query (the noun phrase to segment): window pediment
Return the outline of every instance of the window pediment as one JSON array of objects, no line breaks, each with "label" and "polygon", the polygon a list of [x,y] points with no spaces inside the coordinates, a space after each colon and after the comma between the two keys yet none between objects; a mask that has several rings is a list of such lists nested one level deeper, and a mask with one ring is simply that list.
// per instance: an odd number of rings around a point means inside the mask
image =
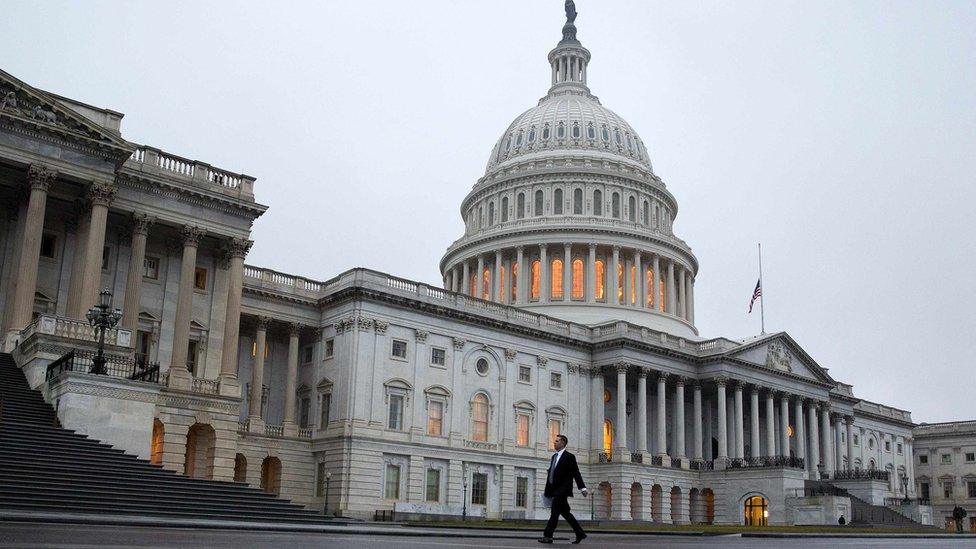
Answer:
[{"label": "window pediment", "polygon": [[333,387],[333,383],[329,378],[324,378],[316,385],[316,389],[321,392],[327,391],[331,391]]},{"label": "window pediment", "polygon": [[440,385],[433,385],[427,388],[423,391],[429,396],[438,396],[448,398],[452,396],[451,392],[446,388]]}]

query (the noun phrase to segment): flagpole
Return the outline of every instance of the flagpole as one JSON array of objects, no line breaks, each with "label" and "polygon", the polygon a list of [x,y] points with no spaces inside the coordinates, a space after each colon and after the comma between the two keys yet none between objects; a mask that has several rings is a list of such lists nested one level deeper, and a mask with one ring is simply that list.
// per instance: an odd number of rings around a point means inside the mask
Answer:
[{"label": "flagpole", "polygon": [[761,324],[761,335],[765,335],[764,318],[764,298],[765,290],[762,283],[762,264],[761,243],[758,243],[759,261],[759,282],[763,295],[760,296]]}]

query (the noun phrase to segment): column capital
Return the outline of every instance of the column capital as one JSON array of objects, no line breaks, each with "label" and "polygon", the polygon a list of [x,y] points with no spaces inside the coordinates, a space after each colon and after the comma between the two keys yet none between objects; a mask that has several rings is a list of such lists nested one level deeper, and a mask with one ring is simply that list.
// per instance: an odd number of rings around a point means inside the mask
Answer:
[{"label": "column capital", "polygon": [[360,329],[365,331],[369,329],[369,324],[364,328],[362,324],[364,320],[371,322],[373,328],[376,334],[385,335],[387,331],[389,324],[388,322],[377,319],[367,319],[364,317],[360,317]]},{"label": "column capital", "polygon": [[589,370],[589,375],[593,378],[603,377],[603,367],[594,365]]},{"label": "column capital", "polygon": [[463,349],[467,342],[465,339],[455,337],[454,339],[453,337],[453,343],[454,349],[459,351]]},{"label": "column capital", "polygon": [[564,242],[564,248],[567,250],[571,249],[572,245],[572,243],[568,242]]},{"label": "column capital", "polygon": [[31,164],[28,169],[27,180],[29,188],[38,188],[46,192],[53,181],[58,175],[57,170],[42,164]]},{"label": "column capital", "polygon": [[268,316],[257,316],[257,322],[256,326],[258,330],[262,330],[266,331],[272,322],[272,318]]},{"label": "column capital", "polygon": [[524,245],[517,245],[516,247],[516,251],[523,254],[525,247]]},{"label": "column capital", "polygon": [[147,235],[150,228],[156,222],[156,218],[143,213],[136,212],[132,214],[131,222],[132,226],[132,234],[134,235],[138,234],[143,235]]},{"label": "column capital", "polygon": [[537,365],[543,368],[547,366],[548,362],[548,358],[544,356],[537,356]]},{"label": "column capital", "polygon": [[781,400],[789,401],[791,399],[791,395],[790,393],[786,391],[780,390],[781,391],[777,391],[777,395],[779,396]]},{"label": "column capital", "polygon": [[117,193],[118,188],[114,183],[98,180],[94,180],[89,186],[86,197],[90,204],[95,205],[109,206],[113,201]]},{"label": "column capital", "polygon": [[517,353],[517,349],[511,348],[506,348],[505,350],[505,354],[506,360],[511,361],[513,361],[516,357]]},{"label": "column capital", "polygon": [[701,391],[703,384],[702,380],[697,379],[693,379],[690,383],[694,391]]},{"label": "column capital", "polygon": [[658,372],[657,375],[657,379],[658,383],[666,383],[668,379],[669,375],[668,373],[664,372]]},{"label": "column capital", "polygon": [[200,240],[205,233],[205,230],[196,226],[184,225],[181,230],[181,236],[184,247],[191,246],[189,247],[194,247],[198,246]]},{"label": "column capital", "polygon": [[646,379],[649,373],[648,369],[639,366],[635,368],[636,376],[640,379]]},{"label": "column capital", "polygon": [[547,250],[548,244],[544,243],[538,245],[541,252]]},{"label": "column capital", "polygon": [[253,244],[253,241],[245,238],[233,237],[226,241],[225,248],[226,246],[226,252],[229,257],[245,258]]},{"label": "column capital", "polygon": [[621,250],[621,246],[617,245],[613,245],[612,247],[612,251],[617,253]]},{"label": "column capital", "polygon": [[420,343],[425,343],[429,335],[427,331],[417,329],[419,330],[415,330],[415,340]]},{"label": "column capital", "polygon": [[631,364],[624,362],[619,362],[614,364],[614,368],[617,374],[626,374],[630,368]]},{"label": "column capital", "polygon": [[727,376],[718,376],[711,379],[716,384],[716,386],[723,387],[727,386],[730,380]]},{"label": "column capital", "polygon": [[678,387],[682,387],[684,386],[686,382],[686,378],[682,376],[678,375],[676,375],[672,377],[674,377],[674,381]]},{"label": "column capital", "polygon": [[302,330],[305,326],[303,324],[295,322],[291,322],[289,325],[289,335],[293,337],[299,336]]},{"label": "column capital", "polygon": [[844,417],[845,423],[849,425],[853,425],[855,419],[853,415],[844,415]]},{"label": "column capital", "polygon": [[594,253],[597,246],[597,245],[598,244],[590,242],[592,243],[588,243],[587,245],[590,251],[594,251]]}]

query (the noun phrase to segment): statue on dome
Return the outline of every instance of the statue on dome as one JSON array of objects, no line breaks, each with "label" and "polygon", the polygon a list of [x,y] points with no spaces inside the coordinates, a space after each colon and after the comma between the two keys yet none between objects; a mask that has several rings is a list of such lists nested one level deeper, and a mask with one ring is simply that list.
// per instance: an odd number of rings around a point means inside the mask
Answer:
[{"label": "statue on dome", "polygon": [[578,14],[575,7],[575,2],[572,0],[566,0],[565,5],[566,16],[567,20],[567,24],[574,24]]}]

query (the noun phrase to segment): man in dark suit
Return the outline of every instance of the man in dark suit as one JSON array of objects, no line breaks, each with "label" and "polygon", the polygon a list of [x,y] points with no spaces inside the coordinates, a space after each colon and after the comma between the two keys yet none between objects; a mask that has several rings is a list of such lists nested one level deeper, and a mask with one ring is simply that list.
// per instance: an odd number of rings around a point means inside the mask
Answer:
[{"label": "man in dark suit", "polygon": [[573,543],[578,544],[587,536],[572,513],[567,499],[573,496],[573,480],[586,498],[588,493],[579,470],[575,455],[565,450],[568,443],[567,437],[563,435],[557,435],[554,444],[556,452],[551,459],[544,492],[544,497],[551,499],[551,515],[545,528],[543,537],[537,541],[541,543],[553,543],[553,536],[560,514],[564,518],[574,531],[576,538]]}]

